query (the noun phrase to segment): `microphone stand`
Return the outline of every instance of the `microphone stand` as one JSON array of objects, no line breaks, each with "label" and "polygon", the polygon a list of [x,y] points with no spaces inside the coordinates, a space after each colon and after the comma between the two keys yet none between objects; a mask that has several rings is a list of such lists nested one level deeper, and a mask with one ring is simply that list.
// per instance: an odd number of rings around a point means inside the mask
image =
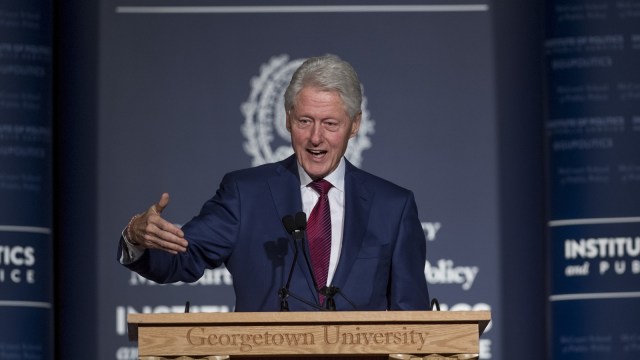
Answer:
[{"label": "microphone stand", "polygon": [[[289,272],[288,279],[284,287],[279,289],[278,294],[280,298],[280,311],[289,311],[289,307],[287,299],[289,296],[289,289],[295,265],[297,260],[298,254],[298,248],[296,240],[294,236],[294,256],[292,264]],[[293,234],[296,229],[294,221],[293,216],[287,215],[282,218],[282,222],[288,234]]]},{"label": "microphone stand", "polygon": [[[283,217],[282,222],[286,230],[292,237],[294,244],[294,255],[293,260],[285,286],[279,289],[278,293],[280,300],[280,311],[290,311],[287,298],[291,297],[315,309],[322,311],[336,311],[334,296],[339,293],[355,310],[355,305],[347,298],[342,293],[339,288],[332,286],[325,286],[319,290],[313,271],[304,243],[306,226],[306,214],[303,212],[297,212],[294,217],[290,215]],[[298,296],[290,291],[290,285],[295,267],[298,260],[299,254],[298,241],[301,242],[303,256],[312,280],[313,286],[316,290],[317,294],[321,294],[326,297],[326,303],[324,308],[317,303],[313,303]]]},{"label": "microphone stand", "polygon": [[[316,291],[317,294],[319,294],[319,288],[317,283],[315,277],[307,252],[307,248],[304,243],[306,232],[307,220],[305,212],[298,212],[295,216],[295,223],[298,230],[295,234],[299,236],[295,238],[301,241],[302,251],[308,271],[311,276],[313,287]],[[314,308],[323,309],[319,303],[317,306],[313,306]]]},{"label": "microphone stand", "polygon": [[339,288],[336,287],[331,285],[332,286],[326,286],[319,290],[321,295],[325,296],[325,309],[329,311],[336,311],[336,308],[334,296],[339,293]]},{"label": "microphone stand", "polygon": [[331,311],[336,311],[335,296],[339,295],[346,300],[347,304],[348,302],[354,310],[358,310],[355,305],[349,298],[347,298],[341,290],[341,289],[333,285],[329,285],[331,286],[326,286],[321,289],[320,293],[325,296],[326,310]]},{"label": "microphone stand", "polygon": [[[280,311],[290,311],[287,299],[289,296],[309,306],[318,310],[326,310],[316,304],[302,298],[298,296],[289,290],[294,268],[295,267],[299,252],[297,244],[297,239],[294,238],[294,249],[295,249],[293,262],[291,267],[286,285],[279,290],[278,294],[281,300]],[[315,279],[314,281],[314,287],[315,285]]]},{"label": "microphone stand", "polygon": [[[287,232],[292,236],[294,244],[294,256],[286,284],[278,292],[280,299],[280,311],[290,311],[287,298],[291,297],[309,306],[318,310],[325,310],[317,304],[308,301],[293,293],[289,290],[292,277],[299,254],[298,241],[302,242],[304,238],[304,231],[306,228],[306,214],[303,212],[298,212],[295,216],[295,221],[293,216],[289,215],[283,217],[282,222]],[[303,245],[303,253],[309,269],[311,268]],[[317,288],[315,281],[313,278],[313,272],[311,272],[315,290]]]},{"label": "microphone stand", "polygon": [[[286,284],[283,288],[280,289],[278,293],[281,299],[280,311],[289,311],[289,307],[287,299],[291,294],[289,290],[292,277],[297,260],[299,252],[297,242],[294,237],[294,255],[292,263]],[[292,297],[297,298],[296,295]]]},{"label": "microphone stand", "polygon": [[314,289],[316,289],[316,293],[318,293],[318,287],[312,267],[310,262],[309,257],[306,251],[306,247],[303,246],[303,250],[302,250],[309,273],[311,274],[312,282]]}]

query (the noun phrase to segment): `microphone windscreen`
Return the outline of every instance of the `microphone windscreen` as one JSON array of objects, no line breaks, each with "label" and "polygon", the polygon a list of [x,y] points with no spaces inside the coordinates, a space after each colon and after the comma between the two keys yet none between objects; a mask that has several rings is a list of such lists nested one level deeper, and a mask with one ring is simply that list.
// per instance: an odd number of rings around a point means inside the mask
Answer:
[{"label": "microphone windscreen", "polygon": [[282,218],[282,222],[287,232],[291,234],[292,233],[296,230],[296,225],[293,216],[289,215],[287,215]]},{"label": "microphone windscreen", "polygon": [[295,216],[295,228],[299,230],[305,230],[307,225],[307,218],[305,213],[303,212],[297,212]]}]

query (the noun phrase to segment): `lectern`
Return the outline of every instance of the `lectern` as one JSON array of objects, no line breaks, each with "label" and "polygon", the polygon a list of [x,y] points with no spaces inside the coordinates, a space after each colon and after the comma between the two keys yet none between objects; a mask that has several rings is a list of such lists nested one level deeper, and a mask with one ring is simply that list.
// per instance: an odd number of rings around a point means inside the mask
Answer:
[{"label": "lectern", "polygon": [[489,311],[341,311],[335,312],[186,313],[182,314],[129,314],[129,340],[138,342],[138,355],[140,360],[251,358],[269,357],[273,359],[281,358],[312,359],[322,357],[339,357],[343,359],[413,359],[477,359],[479,350],[479,338],[492,317]]}]

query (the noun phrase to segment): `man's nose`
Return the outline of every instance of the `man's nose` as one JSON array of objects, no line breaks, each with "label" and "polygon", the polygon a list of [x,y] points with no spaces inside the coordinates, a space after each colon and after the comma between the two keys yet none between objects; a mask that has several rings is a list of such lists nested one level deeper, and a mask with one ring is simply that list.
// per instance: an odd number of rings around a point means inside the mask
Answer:
[{"label": "man's nose", "polygon": [[322,141],[323,137],[323,130],[322,125],[318,123],[314,123],[311,130],[311,139],[312,143],[317,144],[318,144]]}]

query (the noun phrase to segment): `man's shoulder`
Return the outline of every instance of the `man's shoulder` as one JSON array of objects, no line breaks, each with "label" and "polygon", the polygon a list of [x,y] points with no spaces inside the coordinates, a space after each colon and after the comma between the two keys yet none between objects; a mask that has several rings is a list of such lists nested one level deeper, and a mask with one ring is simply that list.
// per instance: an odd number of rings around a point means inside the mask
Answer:
[{"label": "man's shoulder", "polygon": [[411,191],[391,181],[356,167],[349,163],[347,163],[346,178],[351,177],[351,181],[355,181],[357,186],[361,186],[370,190],[378,192],[382,191],[391,194],[396,194],[404,196],[412,193]]},{"label": "man's shoulder", "polygon": [[237,181],[243,181],[247,180],[252,181],[259,180],[263,180],[267,177],[290,173],[291,171],[291,159],[289,158],[276,162],[274,162],[237,170],[227,173],[225,177],[233,179]]}]

